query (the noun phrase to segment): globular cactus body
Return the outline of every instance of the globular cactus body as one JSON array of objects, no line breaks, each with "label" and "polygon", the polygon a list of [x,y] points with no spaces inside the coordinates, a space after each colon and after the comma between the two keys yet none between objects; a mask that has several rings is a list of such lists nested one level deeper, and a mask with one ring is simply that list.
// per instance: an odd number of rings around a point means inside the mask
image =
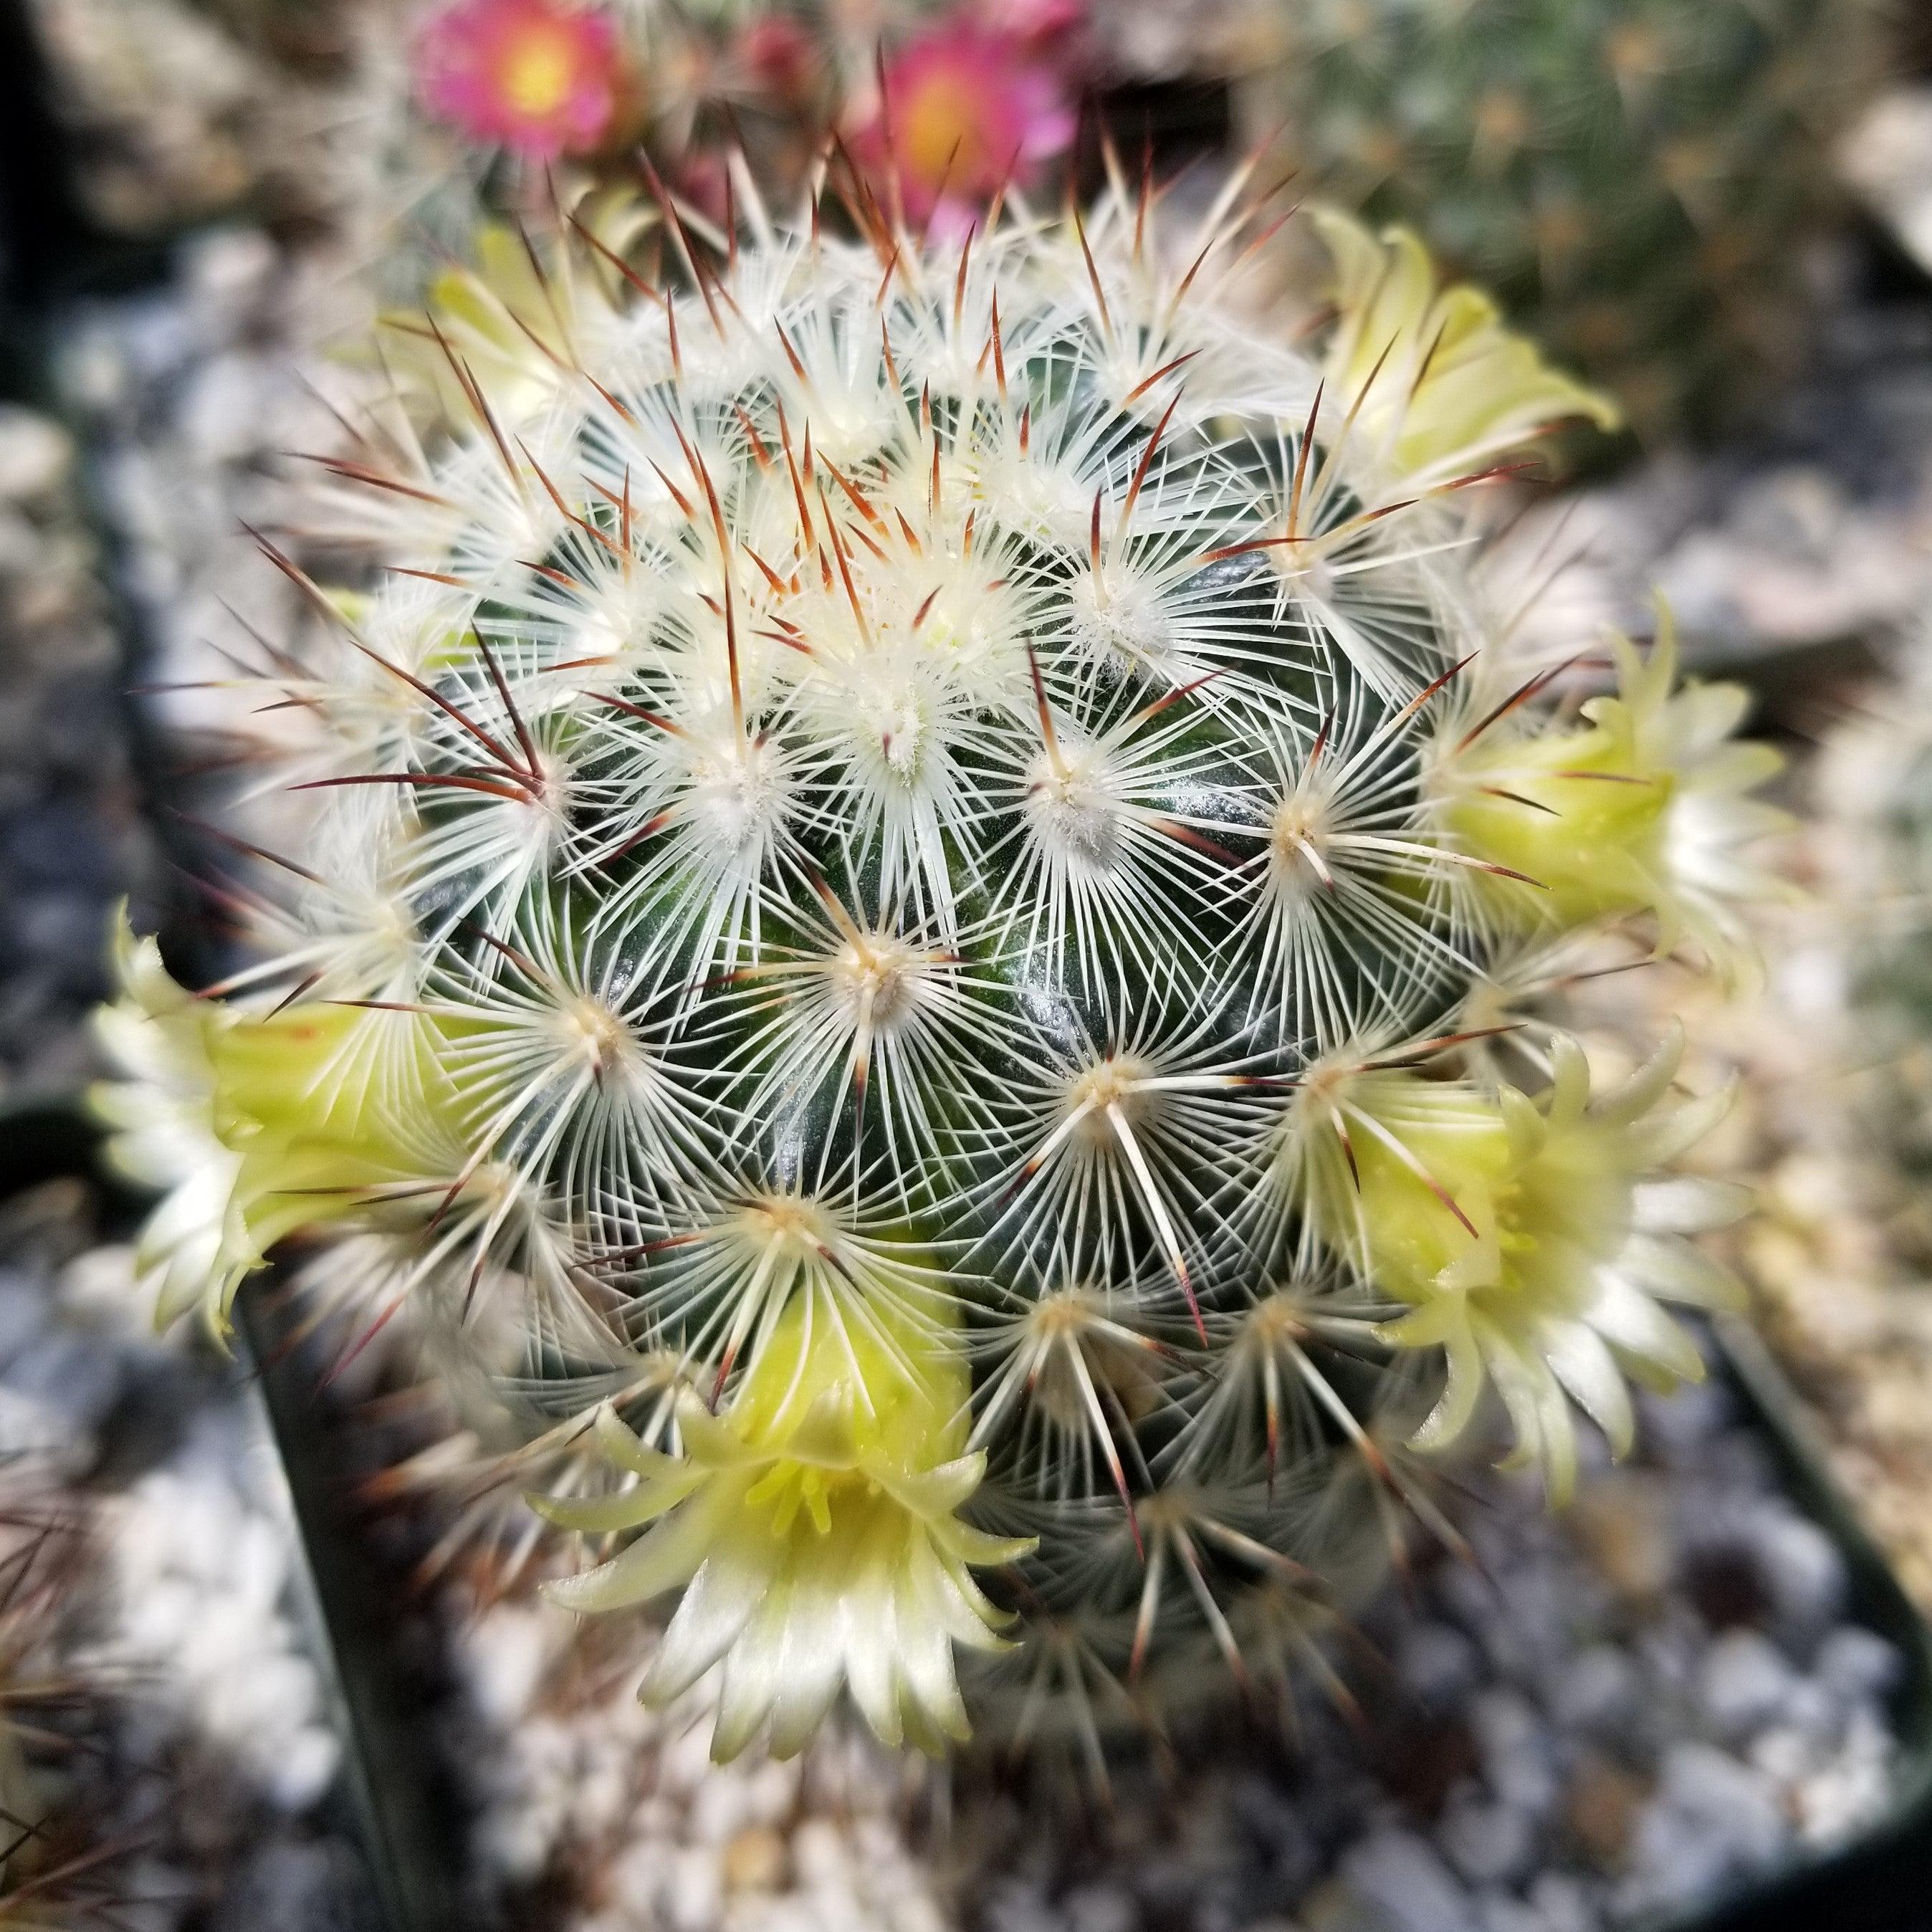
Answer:
[{"label": "globular cactus body", "polygon": [[[1592,400],[1424,273],[1318,362],[1245,320],[1236,298],[1248,215],[1227,206],[1173,259],[1150,198],[1120,193],[1082,226],[1010,219],[943,248],[882,226],[861,242],[766,229],[660,290],[594,241],[544,257],[516,314],[484,285],[422,338],[457,413],[439,454],[336,466],[394,572],[367,596],[325,596],[335,656],[275,674],[316,723],[288,778],[321,808],[282,895],[278,952],[222,1005],[176,993],[143,949],[113,1024],[150,1077],[114,1094],[135,1163],[163,1178],[154,1124],[174,1111],[220,1150],[214,1224],[165,1207],[150,1258],[174,1308],[197,1271],[215,1318],[271,1240],[299,1224],[356,1230],[341,1257],[386,1256],[372,1295],[422,1306],[503,1372],[594,1402],[666,1358],[640,1434],[605,1412],[595,1436],[620,1481],[545,1506],[567,1526],[634,1539],[556,1594],[586,1610],[682,1593],[646,1690],[671,1696],[722,1660],[719,1748],[799,1746],[844,1684],[880,1735],[933,1745],[967,1729],[956,1650],[1033,1685],[1120,1681],[1286,1643],[1360,1528],[1335,1499],[1358,1471],[1395,1508],[1410,1433],[1446,1444],[1499,1386],[1522,1452],[1568,1480],[1576,1403],[1625,1440],[1624,1370],[1666,1383],[1698,1365],[1658,1300],[1724,1297],[1679,1237],[1714,1215],[1705,1194],[1646,1185],[1708,1109],[1669,1104],[1670,1051],[1617,1096],[1593,1097],[1580,1053],[1559,1045],[1536,1096],[1498,1085],[1468,1016],[1503,951],[1588,922],[1640,917],[1718,943],[1722,887],[1681,862],[1759,829],[1738,796],[1759,773],[1714,755],[1697,698],[1630,660],[1622,711],[1552,712],[1538,668],[1510,665],[1470,580],[1465,492],[1530,430]],[[1516,859],[1568,868],[1554,892]]]}]

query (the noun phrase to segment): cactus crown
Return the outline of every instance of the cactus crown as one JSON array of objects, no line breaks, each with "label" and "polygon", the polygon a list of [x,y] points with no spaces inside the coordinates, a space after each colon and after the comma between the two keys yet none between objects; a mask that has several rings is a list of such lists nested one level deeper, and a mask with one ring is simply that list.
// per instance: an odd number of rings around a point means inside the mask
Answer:
[{"label": "cactus crown", "polygon": [[[291,782],[321,807],[283,896],[276,955],[226,1004],[187,1000],[140,952],[117,1024],[152,1077],[115,1098],[137,1160],[171,1108],[206,1117],[226,1158],[194,1238],[212,1314],[281,1233],[330,1222],[386,1235],[382,1292],[439,1309],[505,1372],[592,1402],[668,1354],[682,1392],[595,1434],[622,1486],[551,1513],[585,1532],[645,1533],[560,1594],[588,1609],[683,1591],[648,1689],[668,1696],[725,1661],[719,1748],[800,1744],[844,1683],[880,1735],[932,1744],[967,1726],[952,1654],[1020,1639],[1022,1678],[1079,1684],[1280,1642],[1346,1540],[1336,1486],[1368,1470],[1386,1504],[1403,1488],[1402,1438],[1452,1439],[1491,1380],[1559,1487],[1574,1460],[1573,1402],[1624,1439],[1624,1369],[1667,1382],[1697,1362],[1656,1300],[1724,1293],[1676,1240],[1703,1208],[1639,1185],[1698,1123],[1664,1106],[1672,1054],[1607,1100],[1566,1048],[1534,1096],[1465,1058],[1471,1005],[1502,946],[1604,919],[1683,925],[1670,830],[1694,804],[1707,843],[1742,784],[1653,688],[1580,719],[1544,703],[1548,671],[1508,664],[1470,581],[1462,487],[1576,393],[1466,301],[1439,367],[1440,297],[1406,242],[1367,358],[1354,327],[1327,367],[1244,320],[1237,298],[1250,213],[1228,202],[1177,251],[1153,196],[1118,190],[1086,222],[996,221],[944,252],[876,220],[858,242],[770,228],[709,259],[672,225],[682,286],[655,286],[587,228],[504,292],[477,280],[422,334],[452,419],[432,456],[369,450],[336,470],[396,571],[365,597],[314,596],[333,626],[329,661],[275,674],[317,724]],[[170,1203],[152,1253],[179,1292],[188,1208]],[[1518,845],[1564,868],[1558,893],[1514,861]]]}]

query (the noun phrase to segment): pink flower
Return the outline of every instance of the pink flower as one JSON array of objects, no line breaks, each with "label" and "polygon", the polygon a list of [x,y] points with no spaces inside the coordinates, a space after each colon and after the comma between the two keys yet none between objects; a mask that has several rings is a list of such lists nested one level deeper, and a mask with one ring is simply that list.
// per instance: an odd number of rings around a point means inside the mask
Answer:
[{"label": "pink flower", "polygon": [[883,76],[884,100],[849,140],[854,158],[881,189],[896,176],[908,220],[962,232],[994,193],[1006,183],[1024,188],[1038,176],[1041,164],[1065,151],[1073,139],[1077,120],[1060,77],[1012,34],[992,29],[962,13],[908,43],[886,62]]},{"label": "pink flower", "polygon": [[701,149],[687,153],[674,172],[670,184],[679,200],[721,226],[724,226],[734,206],[728,164],[723,155],[714,150]]},{"label": "pink flower", "polygon": [[1044,49],[1069,40],[1088,25],[1088,0],[982,0],[977,13],[982,24],[997,32],[1013,34],[1030,49]]},{"label": "pink flower", "polygon": [[812,91],[820,57],[812,37],[799,22],[781,14],[772,14],[746,25],[734,43],[736,56],[752,77],[758,94],[782,103],[803,100]]},{"label": "pink flower", "polygon": [[428,21],[415,41],[416,91],[424,110],[477,142],[499,146],[531,159],[545,160],[595,147],[610,124],[619,97],[619,48],[614,24],[604,13],[560,0],[454,0]]}]

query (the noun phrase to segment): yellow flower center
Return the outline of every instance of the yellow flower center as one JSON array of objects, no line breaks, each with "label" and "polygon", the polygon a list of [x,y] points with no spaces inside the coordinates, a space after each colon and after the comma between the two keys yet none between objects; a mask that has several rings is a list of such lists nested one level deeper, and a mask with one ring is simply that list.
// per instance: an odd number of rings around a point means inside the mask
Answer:
[{"label": "yellow flower center", "polygon": [[556,112],[568,98],[575,76],[574,50],[568,34],[551,24],[533,23],[519,34],[506,51],[498,73],[503,100],[518,113],[535,118]]},{"label": "yellow flower center", "polygon": [[842,1517],[850,1508],[880,1493],[878,1484],[860,1471],[825,1468],[792,1461],[777,1462],[747,1492],[744,1502],[750,1507],[771,1506],[770,1527],[774,1534],[782,1538],[791,1534],[802,1512],[818,1537],[828,1536],[832,1528],[834,1504],[839,1504]]},{"label": "yellow flower center", "polygon": [[599,1000],[585,996],[574,996],[566,1000],[556,1017],[558,1032],[563,1049],[578,1058],[600,1082],[612,1072],[640,1067],[643,1060],[638,1042],[622,1017]]},{"label": "yellow flower center", "polygon": [[957,76],[936,74],[922,80],[909,97],[902,116],[899,144],[902,162],[911,178],[935,188],[944,180],[956,185],[973,180],[984,168],[980,124],[982,106],[970,86]]},{"label": "yellow flower center", "polygon": [[1333,874],[1324,850],[1333,832],[1327,802],[1298,792],[1285,798],[1276,809],[1270,830],[1270,868],[1277,886],[1292,892],[1332,885]]}]

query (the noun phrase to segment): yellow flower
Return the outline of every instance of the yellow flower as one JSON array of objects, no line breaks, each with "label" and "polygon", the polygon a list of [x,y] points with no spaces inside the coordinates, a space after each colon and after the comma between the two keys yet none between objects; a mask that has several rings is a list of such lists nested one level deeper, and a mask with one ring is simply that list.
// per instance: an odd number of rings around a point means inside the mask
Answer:
[{"label": "yellow flower", "polygon": [[874,1305],[841,1319],[824,1298],[805,1294],[789,1303],[722,1416],[688,1394],[679,1408],[681,1457],[646,1450],[608,1412],[597,1425],[608,1456],[640,1480],[621,1494],[590,1502],[532,1498],[553,1522],[593,1532],[652,1525],[648,1534],[601,1568],[545,1587],[551,1600],[577,1611],[614,1610],[681,1588],[684,1593],[639,1694],[652,1704],[678,1696],[722,1658],[725,1668],[712,1755],[722,1762],[738,1754],[769,1723],[770,1750],[782,1757],[800,1750],[844,1684],[880,1738],[934,1752],[969,1730],[953,1666],[952,1647],[1000,1648],[996,1629],[1007,1619],[979,1590],[970,1568],[1016,1560],[1032,1545],[974,1530],[957,1515],[982,1481],[985,1456],[964,1454],[970,1377],[956,1333]]},{"label": "yellow flower", "polygon": [[[109,1157],[128,1177],[165,1193],[144,1227],[136,1251],[140,1278],[157,1288],[157,1325],[166,1325],[199,1303],[214,1334],[224,1335],[236,1289],[281,1238],[363,1210],[373,1187],[453,1170],[444,1148],[424,1142],[448,1117],[435,1095],[435,1066],[415,1016],[317,1003],[295,1005],[266,1017],[190,994],[170,976],[152,938],[136,940],[123,916],[113,939],[121,998],[96,1015],[104,1048],[126,1078],[97,1086],[93,1105],[112,1128]],[[375,1096],[400,1078],[409,1085],[415,1105],[384,1106]],[[394,1123],[415,1121],[414,1137]]]},{"label": "yellow flower", "polygon": [[1391,227],[1378,237],[1353,218],[1332,208],[1313,208],[1311,215],[1335,262],[1337,322],[1326,358],[1328,381],[1355,418],[1351,437],[1361,440],[1391,478],[1419,485],[1449,481],[1490,464],[1565,419],[1586,418],[1607,431],[1619,426],[1622,416],[1610,398],[1548,366],[1530,340],[1506,327],[1493,301],[1471,285],[1442,286],[1424,245],[1409,230]]},{"label": "yellow flower", "polygon": [[1690,1337],[1659,1303],[1733,1307],[1738,1286],[1684,1237],[1726,1223],[1740,1208],[1736,1190],[1659,1172],[1708,1128],[1730,1103],[1728,1091],[1672,1103],[1666,1100],[1682,1051],[1674,1036],[1618,1092],[1593,1099],[1582,1049],[1562,1036],[1554,1042],[1552,1084],[1541,1097],[1404,1070],[1370,1071],[1312,1082],[1291,1120],[1280,1168],[1323,1240],[1411,1312],[1385,1325],[1384,1337],[1399,1347],[1442,1350],[1447,1372],[1441,1396],[1414,1437],[1418,1448],[1446,1448],[1466,1430],[1485,1386],[1494,1384],[1516,1438],[1512,1464],[1540,1462],[1552,1496],[1567,1498],[1576,1476],[1573,1402],[1598,1424],[1618,1456],[1629,1448],[1634,1426],[1625,1376],[1659,1390],[1702,1376],[1702,1363]]},{"label": "yellow flower", "polygon": [[1677,649],[1667,616],[1647,660],[1624,638],[1612,639],[1619,691],[1586,704],[1576,727],[1537,732],[1506,721],[1453,747],[1438,769],[1448,829],[1464,853],[1534,880],[1531,886],[1499,874],[1473,874],[1475,888],[1501,925],[1526,932],[1647,914],[1656,919],[1660,954],[1688,937],[1726,978],[1737,978],[1752,965],[1755,949],[1742,908],[1780,890],[1775,878],[1750,857],[1749,848],[1787,824],[1784,814],[1748,794],[1778,772],[1782,759],[1771,746],[1736,740],[1750,700],[1740,686],[1676,684]]},{"label": "yellow flower", "polygon": [[[472,238],[468,261],[447,266],[431,280],[422,310],[389,311],[382,320],[401,346],[390,359],[438,404],[448,421],[473,421],[474,407],[464,392],[466,377],[473,377],[501,427],[508,430],[531,422],[556,398],[581,383],[578,359],[586,352],[598,361],[609,332],[627,326],[598,277],[616,278],[615,268],[585,268],[584,252],[538,248],[506,224],[481,226]],[[598,244],[620,257],[652,218],[648,206],[633,194],[612,193],[580,202],[574,216]]]}]

